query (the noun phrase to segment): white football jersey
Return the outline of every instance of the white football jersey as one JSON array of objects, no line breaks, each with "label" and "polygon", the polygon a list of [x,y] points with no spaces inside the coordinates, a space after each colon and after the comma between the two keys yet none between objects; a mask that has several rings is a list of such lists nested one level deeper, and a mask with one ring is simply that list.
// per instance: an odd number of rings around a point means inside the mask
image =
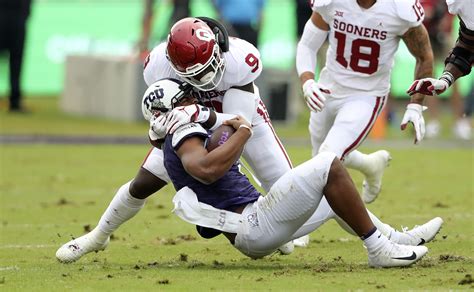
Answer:
[{"label": "white football jersey", "polygon": [[466,26],[469,30],[474,30],[474,0],[446,0],[447,6],[448,4],[448,9],[451,14],[457,15],[462,19]]},{"label": "white football jersey", "polygon": [[362,93],[367,95],[382,96],[388,94],[390,87],[390,76],[394,61],[394,56],[399,44],[400,38],[408,29],[421,25],[424,18],[424,11],[418,0],[378,0],[370,9],[364,9],[359,6],[356,0],[313,0],[312,10],[318,12],[330,27],[329,36],[329,46],[326,58],[326,64],[321,73],[319,81],[322,87],[328,88],[331,92],[333,97],[340,98]]},{"label": "white football jersey", "polygon": [[[230,88],[236,86],[242,86],[253,82],[262,73],[262,64],[259,51],[253,45],[246,41],[238,38],[229,37],[229,51],[222,54],[226,64],[226,68],[222,79],[218,86],[213,90],[207,91],[197,91],[202,101],[209,100],[208,106],[213,106],[218,112],[222,112],[222,100],[226,91]],[[149,56],[145,59],[144,66],[144,79],[148,86],[157,80],[169,77],[182,80],[173,70],[166,56],[166,43],[162,43],[153,49]]]}]

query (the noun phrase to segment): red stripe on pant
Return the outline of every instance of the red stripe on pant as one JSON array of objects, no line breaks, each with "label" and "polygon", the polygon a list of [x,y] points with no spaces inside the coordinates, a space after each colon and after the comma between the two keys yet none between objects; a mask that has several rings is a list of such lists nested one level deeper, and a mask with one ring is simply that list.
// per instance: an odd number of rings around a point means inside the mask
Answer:
[{"label": "red stripe on pant", "polygon": [[144,159],[141,166],[143,167],[143,166],[148,158],[155,147],[154,147],[150,148],[150,149]]},{"label": "red stripe on pant", "polygon": [[347,148],[345,150],[342,155],[340,159],[343,160],[345,156],[353,150],[364,141],[366,137],[372,128],[385,103],[386,98],[384,97],[377,97],[376,99],[376,103],[374,109],[373,109],[371,117],[368,123],[362,132],[352,144]]},{"label": "red stripe on pant", "polygon": [[262,116],[264,120],[270,128],[276,141],[284,155],[291,169],[292,168],[293,168],[291,161],[284,147],[276,134],[276,133],[272,125],[267,112],[266,107],[262,101],[260,100],[259,104],[263,109],[262,111],[259,107],[257,110],[257,113],[261,116]]}]

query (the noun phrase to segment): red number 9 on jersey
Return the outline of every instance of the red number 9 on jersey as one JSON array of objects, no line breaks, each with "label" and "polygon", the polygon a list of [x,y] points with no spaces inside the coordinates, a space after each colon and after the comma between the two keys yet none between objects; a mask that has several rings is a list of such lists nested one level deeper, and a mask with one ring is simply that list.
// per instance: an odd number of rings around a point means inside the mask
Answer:
[{"label": "red number 9 on jersey", "polygon": [[254,73],[258,70],[259,66],[259,59],[252,54],[251,53],[247,55],[245,59],[246,64],[247,64],[251,67],[255,67],[250,71],[253,73]]}]

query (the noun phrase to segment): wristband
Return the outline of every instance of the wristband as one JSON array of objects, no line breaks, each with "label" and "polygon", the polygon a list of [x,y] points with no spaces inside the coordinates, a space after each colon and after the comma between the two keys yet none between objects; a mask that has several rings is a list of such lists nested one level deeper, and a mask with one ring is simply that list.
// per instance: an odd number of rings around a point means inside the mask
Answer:
[{"label": "wristband", "polygon": [[449,88],[451,86],[454,81],[454,77],[450,72],[446,71],[444,71],[440,78],[439,79],[439,80],[443,80],[447,82]]},{"label": "wristband", "polygon": [[239,130],[241,128],[245,128],[249,130],[250,134],[251,137],[253,135],[253,131],[252,128],[244,124],[242,124],[239,126]]},{"label": "wristband", "polygon": [[197,111],[195,114],[194,122],[200,123],[204,123],[205,122],[209,119],[210,113],[211,110],[209,108],[199,105],[196,104]]}]

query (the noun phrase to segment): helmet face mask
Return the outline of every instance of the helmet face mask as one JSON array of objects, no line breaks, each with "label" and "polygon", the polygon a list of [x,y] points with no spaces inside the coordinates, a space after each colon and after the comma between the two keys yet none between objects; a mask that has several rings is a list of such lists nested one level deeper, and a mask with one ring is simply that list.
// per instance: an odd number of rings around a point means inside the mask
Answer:
[{"label": "helmet face mask", "polygon": [[175,106],[183,100],[189,97],[191,88],[188,84],[178,80],[170,78],[164,78],[166,79],[161,79],[153,83],[145,92],[142,101],[142,114],[146,120],[150,120],[159,116],[167,113],[172,110]]},{"label": "helmet face mask", "polygon": [[175,73],[196,88],[205,91],[215,89],[221,81],[225,70],[225,62],[221,55],[221,50],[218,44],[217,35],[215,35],[207,24],[201,20],[194,18],[186,18],[177,22],[171,29],[168,39],[166,54]]}]

